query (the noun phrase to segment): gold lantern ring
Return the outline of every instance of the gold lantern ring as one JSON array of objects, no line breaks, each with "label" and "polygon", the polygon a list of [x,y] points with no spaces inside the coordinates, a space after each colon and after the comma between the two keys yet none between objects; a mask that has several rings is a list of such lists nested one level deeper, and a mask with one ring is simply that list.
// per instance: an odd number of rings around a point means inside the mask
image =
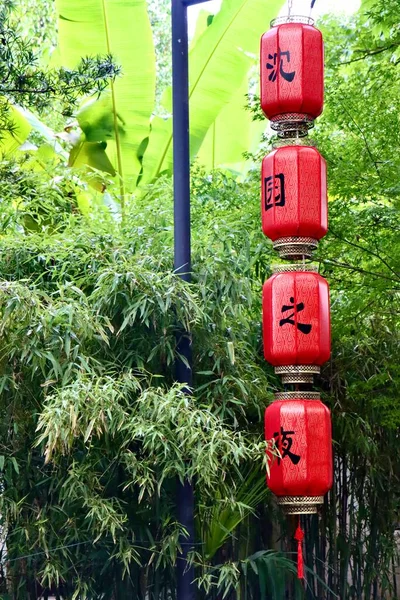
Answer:
[{"label": "gold lantern ring", "polygon": [[298,400],[320,401],[320,392],[304,391],[288,391],[286,392],[278,392],[274,394],[274,401]]},{"label": "gold lantern ring", "polygon": [[286,237],[280,238],[273,243],[273,248],[278,252],[280,257],[284,259],[297,260],[303,257],[310,258],[318,245],[318,240],[311,237],[296,237]]},{"label": "gold lantern ring", "polygon": [[288,366],[279,366],[274,369],[276,374],[282,376],[282,383],[286,384],[305,383],[313,383],[313,376],[320,373],[320,367],[316,365],[290,365]]},{"label": "gold lantern ring", "polygon": [[306,514],[316,514],[318,511],[318,507],[323,504],[324,498],[323,496],[281,496],[277,498],[277,503],[283,510],[287,515]]},{"label": "gold lantern ring", "polygon": [[284,15],[286,16],[281,16],[274,19],[270,22],[270,26],[272,27],[288,23],[297,23],[304,24],[312,26],[314,25],[314,20],[310,17],[302,15]]}]

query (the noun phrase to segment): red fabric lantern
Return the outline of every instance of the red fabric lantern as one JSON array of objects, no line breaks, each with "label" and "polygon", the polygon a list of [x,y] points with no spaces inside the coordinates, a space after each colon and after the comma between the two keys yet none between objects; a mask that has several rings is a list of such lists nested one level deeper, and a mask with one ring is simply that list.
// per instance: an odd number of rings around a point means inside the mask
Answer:
[{"label": "red fabric lantern", "polygon": [[[275,401],[265,410],[265,436],[267,441],[274,439],[280,454],[278,458],[271,454],[270,471],[267,477],[268,486],[288,514],[314,513],[331,486],[333,473],[330,411],[321,403],[318,393],[295,391],[276,394]],[[313,375],[330,356],[330,331],[329,288],[326,280],[304,264],[279,267],[263,287],[263,334],[265,359],[275,367],[275,372],[281,374],[284,383],[312,383]],[[260,57],[261,79],[261,108],[280,137],[286,139],[303,137],[323,110],[323,43],[321,33],[312,26],[312,19],[287,16],[273,21],[271,30],[262,36]],[[264,158],[262,166],[262,187],[261,206],[263,231],[273,242],[281,257],[295,259],[311,255],[318,242],[327,232],[327,202],[326,163],[317,150],[309,146],[301,146],[297,144],[278,148]],[[304,578],[302,546],[304,535],[299,517],[295,538],[298,544],[298,578]]]},{"label": "red fabric lantern", "polygon": [[326,164],[325,160],[315,148],[308,146],[285,146],[276,149],[263,159],[262,166],[262,197],[261,201],[262,221],[263,233],[273,241],[283,238],[302,237],[310,238],[314,246],[327,232],[327,197]]},{"label": "red fabric lantern", "polygon": [[267,118],[274,120],[280,115],[295,113],[305,116],[312,120],[321,114],[323,107],[323,42],[321,32],[309,23],[313,20],[305,18],[306,23],[294,22],[279,23],[283,19],[276,19],[271,29],[262,36],[261,41],[260,66],[261,70],[261,106]]},{"label": "red fabric lantern", "polygon": [[304,512],[315,512],[317,504],[321,503],[324,496],[332,486],[333,471],[332,456],[332,440],[330,410],[319,400],[319,394],[314,392],[283,392],[276,395],[276,400],[265,410],[265,440],[274,439],[281,456],[272,458],[267,483],[272,492],[280,498],[280,503],[293,514],[304,511],[307,504],[310,508]]},{"label": "red fabric lantern", "polygon": [[264,350],[265,359],[275,367],[299,365],[321,365],[329,359],[330,353],[330,330],[329,287],[325,279],[315,272],[301,271],[301,266],[297,265],[292,267],[283,267],[264,283],[263,290],[263,328]]}]

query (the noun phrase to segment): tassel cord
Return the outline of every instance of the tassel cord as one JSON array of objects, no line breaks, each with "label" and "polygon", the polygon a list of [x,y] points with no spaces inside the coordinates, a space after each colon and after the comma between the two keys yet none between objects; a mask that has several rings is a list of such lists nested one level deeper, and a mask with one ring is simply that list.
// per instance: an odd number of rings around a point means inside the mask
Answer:
[{"label": "tassel cord", "polygon": [[304,579],[304,566],[303,553],[303,549],[302,545],[304,537],[304,532],[301,527],[300,516],[299,514],[298,525],[294,537],[294,539],[298,542],[297,553],[297,575],[299,580]]}]

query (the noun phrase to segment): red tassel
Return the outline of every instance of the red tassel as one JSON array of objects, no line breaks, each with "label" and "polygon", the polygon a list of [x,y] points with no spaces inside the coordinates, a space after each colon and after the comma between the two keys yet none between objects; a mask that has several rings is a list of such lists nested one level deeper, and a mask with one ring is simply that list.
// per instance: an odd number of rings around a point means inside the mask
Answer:
[{"label": "red tassel", "polygon": [[303,580],[304,576],[304,568],[303,555],[302,544],[304,537],[304,532],[301,527],[300,520],[300,515],[297,527],[294,538],[298,542],[297,559],[297,564],[298,578]]}]

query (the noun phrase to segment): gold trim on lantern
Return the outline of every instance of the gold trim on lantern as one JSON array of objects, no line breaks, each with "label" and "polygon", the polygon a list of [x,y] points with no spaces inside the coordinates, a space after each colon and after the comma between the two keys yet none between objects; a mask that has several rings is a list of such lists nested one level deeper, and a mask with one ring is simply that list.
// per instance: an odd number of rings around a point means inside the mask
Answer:
[{"label": "gold trim on lantern", "polygon": [[297,391],[289,391],[287,392],[279,392],[274,394],[274,401],[297,400],[306,400],[315,401],[320,400],[320,393],[316,392],[304,391],[305,392]]},{"label": "gold trim on lantern", "polygon": [[306,514],[314,514],[318,512],[319,505],[323,504],[324,500],[324,496],[316,496],[312,497],[308,496],[280,496],[276,498],[278,504],[283,510],[287,515]]},{"label": "gold trim on lantern", "polygon": [[313,383],[313,376],[320,373],[320,367],[316,365],[292,365],[288,366],[279,366],[274,369],[276,374],[281,376],[283,384],[300,383]]},{"label": "gold trim on lantern", "polygon": [[272,27],[288,23],[296,23],[305,24],[313,26],[315,21],[311,17],[300,15],[284,15],[286,16],[281,16],[274,19],[270,22],[270,26]]},{"label": "gold trim on lantern", "polygon": [[309,138],[305,139],[304,138],[294,139],[289,139],[285,140],[283,139],[277,138],[272,141],[271,145],[273,150],[278,149],[284,147],[288,147],[299,146],[304,147],[317,148],[317,144]]},{"label": "gold trim on lantern", "polygon": [[279,254],[280,258],[295,259],[300,259],[302,256],[310,258],[318,245],[318,240],[310,237],[302,237],[286,237],[280,238],[273,243],[273,247]]},{"label": "gold trim on lantern", "polygon": [[318,266],[314,264],[310,264],[296,263],[297,264],[279,265],[272,265],[272,273],[298,272],[314,272],[318,273]]},{"label": "gold trim on lantern", "polygon": [[270,125],[273,130],[277,132],[278,137],[282,139],[291,138],[289,139],[298,138],[302,138],[308,135],[308,131],[314,126],[314,119],[309,115],[301,113],[283,113],[270,118]]}]

